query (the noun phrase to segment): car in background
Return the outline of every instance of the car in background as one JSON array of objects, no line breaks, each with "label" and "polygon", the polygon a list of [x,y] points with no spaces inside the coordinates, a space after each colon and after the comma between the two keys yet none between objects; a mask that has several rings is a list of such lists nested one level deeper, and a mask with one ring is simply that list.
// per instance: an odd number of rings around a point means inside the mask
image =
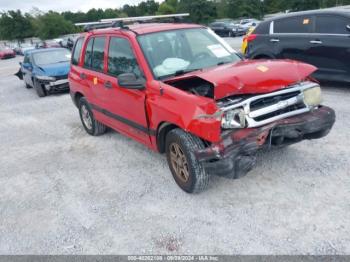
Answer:
[{"label": "car in background", "polygon": [[13,58],[16,56],[15,50],[14,52],[11,48],[3,46],[0,46],[0,59],[4,59]]},{"label": "car in background", "polygon": [[294,13],[270,19],[260,23],[251,35],[247,38],[248,44],[246,51],[246,57],[254,59],[283,59],[287,58],[304,62],[311,64],[319,68],[313,75],[316,79],[326,81],[333,81],[350,82],[350,11],[342,10],[319,10],[317,11],[309,11]]},{"label": "car in background", "polygon": [[244,35],[248,33],[251,29],[256,27],[261,21],[260,21],[256,19],[242,19],[239,23],[239,25],[242,31],[244,31]]},{"label": "car in background", "polygon": [[68,76],[70,65],[70,59],[71,55],[69,50],[62,48],[47,48],[45,49],[37,49],[29,51],[25,53],[23,62],[20,62],[20,69],[16,74],[20,79],[24,81],[27,88],[34,88],[36,91],[39,97],[43,97],[49,94],[69,90]]},{"label": "car in background", "polygon": [[32,50],[34,50],[36,48],[35,45],[28,43],[22,43],[24,44],[20,44],[18,48],[17,50],[16,48],[16,53],[20,55],[24,55],[27,51]]},{"label": "car in background", "polygon": [[70,35],[72,36],[66,36],[61,39],[63,40],[59,42],[60,46],[66,48],[70,50],[72,50],[72,49],[74,45],[75,41],[78,38],[75,36]]},{"label": "car in background", "polygon": [[240,26],[240,25],[237,21],[231,20],[219,20],[209,24],[210,29],[214,31],[217,35],[225,37],[226,36],[231,37],[235,36],[244,35],[246,31],[245,30],[244,28]]},{"label": "car in background", "polygon": [[59,48],[61,47],[60,43],[55,40],[46,40],[41,42],[36,45],[36,48]]}]

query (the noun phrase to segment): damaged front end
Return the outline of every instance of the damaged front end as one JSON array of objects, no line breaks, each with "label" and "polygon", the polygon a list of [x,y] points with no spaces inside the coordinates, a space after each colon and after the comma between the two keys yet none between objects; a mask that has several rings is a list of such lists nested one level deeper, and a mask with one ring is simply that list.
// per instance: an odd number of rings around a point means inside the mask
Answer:
[{"label": "damaged front end", "polygon": [[275,147],[283,146],[295,143],[305,139],[315,139],[320,138],[328,134],[332,127],[335,121],[335,112],[330,108],[320,105],[321,101],[321,93],[319,85],[313,82],[306,81],[275,92],[261,95],[236,98],[228,98],[217,103],[222,112],[222,134],[220,142],[213,143],[208,147],[197,152],[197,157],[207,170],[210,173],[231,178],[237,178],[242,176],[252,169],[255,164],[257,151],[262,148],[267,147]]},{"label": "damaged front end", "polygon": [[49,76],[36,76],[36,78],[39,84],[40,84],[44,87],[47,92],[53,93],[58,92],[65,91],[69,90],[69,86],[68,77],[67,75],[62,75],[64,76],[57,76],[53,77]]}]

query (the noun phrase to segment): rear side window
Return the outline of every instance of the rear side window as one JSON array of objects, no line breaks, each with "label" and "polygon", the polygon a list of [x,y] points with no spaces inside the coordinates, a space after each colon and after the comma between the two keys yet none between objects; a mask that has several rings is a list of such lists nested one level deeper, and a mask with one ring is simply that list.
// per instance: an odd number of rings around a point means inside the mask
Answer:
[{"label": "rear side window", "polygon": [[257,34],[269,34],[270,27],[270,23],[272,22],[263,22],[261,23],[255,28],[254,33]]},{"label": "rear side window", "polygon": [[110,40],[108,56],[108,73],[112,75],[117,76],[124,73],[133,73],[137,76],[142,76],[137,62],[131,47],[129,41],[123,38],[113,37]]},{"label": "rear side window", "polygon": [[79,59],[81,52],[83,42],[83,38],[79,38],[76,42],[73,52],[72,58],[72,62],[71,63],[75,65],[78,65],[79,61]]},{"label": "rear side window", "polygon": [[325,15],[323,16],[318,16],[316,19],[316,33],[333,34],[350,34],[350,31],[348,31],[347,26],[350,25],[350,19],[348,19],[344,17],[338,16]]},{"label": "rear side window", "polygon": [[310,33],[312,30],[312,21],[313,23],[312,17],[305,16],[302,16],[298,17],[292,17],[274,21],[274,33]]},{"label": "rear side window", "polygon": [[104,50],[106,38],[104,37],[97,37],[95,38],[91,38],[88,43],[85,51],[84,66],[88,68],[90,68],[97,71],[103,71],[104,65]]},{"label": "rear side window", "polygon": [[90,69],[91,65],[92,51],[92,50],[94,39],[95,38],[90,38],[87,45],[85,52],[84,61],[84,67],[89,67]]}]

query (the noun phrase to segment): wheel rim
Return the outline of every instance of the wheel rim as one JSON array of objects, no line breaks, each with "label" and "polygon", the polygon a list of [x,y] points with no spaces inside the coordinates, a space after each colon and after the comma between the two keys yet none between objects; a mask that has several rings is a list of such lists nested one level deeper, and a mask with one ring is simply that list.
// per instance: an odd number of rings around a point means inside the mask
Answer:
[{"label": "wheel rim", "polygon": [[183,182],[187,182],[189,178],[188,164],[187,161],[186,157],[181,148],[177,143],[172,143],[170,146],[170,158],[172,166],[176,176]]},{"label": "wheel rim", "polygon": [[92,129],[92,119],[89,111],[85,105],[82,105],[81,111],[82,113],[82,119],[84,124],[88,129]]}]

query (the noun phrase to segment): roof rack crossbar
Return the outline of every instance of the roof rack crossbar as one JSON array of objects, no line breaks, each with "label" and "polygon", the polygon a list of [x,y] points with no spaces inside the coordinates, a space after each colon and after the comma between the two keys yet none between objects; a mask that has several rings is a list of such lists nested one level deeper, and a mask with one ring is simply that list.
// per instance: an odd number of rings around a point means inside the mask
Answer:
[{"label": "roof rack crossbar", "polygon": [[179,18],[189,16],[189,13],[183,13],[179,14],[161,15],[147,16],[131,17],[119,18],[105,19],[101,19],[100,22],[114,22],[118,21],[129,22],[134,22],[151,20],[155,19],[168,18]]},{"label": "roof rack crossbar", "polygon": [[179,22],[183,16],[184,17],[189,16],[189,13],[180,13],[182,14],[160,15],[150,16],[128,17],[121,18],[103,19],[99,20],[101,21],[93,22],[89,22],[75,23],[76,26],[84,26],[84,31],[86,32],[90,31],[94,29],[99,29],[113,27],[119,27],[123,29],[129,29],[128,27],[123,24],[127,22],[132,22],[145,23],[152,20],[155,20],[167,18],[173,18],[175,22]]}]

